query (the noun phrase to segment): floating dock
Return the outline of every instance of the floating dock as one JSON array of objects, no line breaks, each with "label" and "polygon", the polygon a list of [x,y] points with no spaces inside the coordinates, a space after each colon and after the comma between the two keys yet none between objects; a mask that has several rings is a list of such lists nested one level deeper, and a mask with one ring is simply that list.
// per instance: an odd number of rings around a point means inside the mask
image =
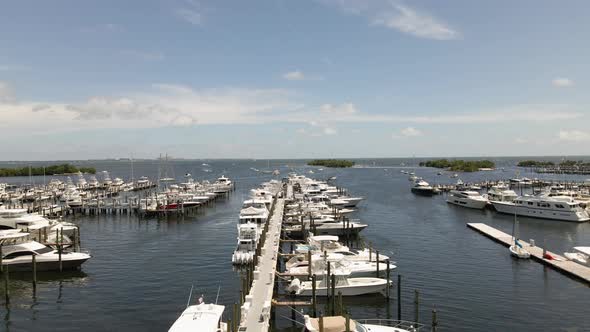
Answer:
[{"label": "floating dock", "polygon": [[241,321],[238,331],[258,332],[259,331],[268,331],[270,324],[270,317],[275,279],[278,255],[278,251],[280,244],[280,238],[285,200],[284,198],[277,198],[275,205],[274,212],[270,218],[269,226],[257,265],[253,273],[253,281],[249,292],[241,309]]},{"label": "floating dock", "polygon": [[[519,243],[531,254],[531,258],[545,265],[549,266],[562,273],[571,277],[582,281],[590,285],[590,268],[566,259],[566,258],[537,246],[531,246],[531,244],[519,239]],[[512,236],[483,223],[467,223],[467,227],[472,229],[501,244],[508,247],[512,244]],[[545,251],[556,259],[551,260],[543,258]]]}]

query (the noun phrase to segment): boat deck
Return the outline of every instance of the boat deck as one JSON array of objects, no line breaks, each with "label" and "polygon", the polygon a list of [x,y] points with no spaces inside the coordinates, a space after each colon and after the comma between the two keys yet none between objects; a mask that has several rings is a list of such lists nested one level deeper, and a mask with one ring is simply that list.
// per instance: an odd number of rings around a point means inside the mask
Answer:
[{"label": "boat deck", "polygon": [[[523,247],[525,249],[531,254],[531,258],[545,265],[549,266],[562,273],[586,283],[590,285],[590,268],[569,260],[557,254],[547,250],[546,252],[555,258],[554,260],[550,260],[543,258],[544,249],[537,246],[531,246],[527,241],[519,240]],[[511,246],[512,239],[511,235],[494,228],[483,223],[467,223],[467,227],[473,229],[491,239],[507,247]]]},{"label": "boat deck", "polygon": [[276,203],[273,215],[271,217],[265,242],[263,247],[254,272],[254,280],[249,293],[243,306],[239,331],[268,331],[269,327],[270,313],[272,302],[279,246],[285,199],[279,198]]}]

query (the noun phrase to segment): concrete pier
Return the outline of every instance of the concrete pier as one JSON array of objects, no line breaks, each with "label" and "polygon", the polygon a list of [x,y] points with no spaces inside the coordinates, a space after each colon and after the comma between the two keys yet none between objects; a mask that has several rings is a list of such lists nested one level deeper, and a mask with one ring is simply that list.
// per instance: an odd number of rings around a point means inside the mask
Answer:
[{"label": "concrete pier", "polygon": [[278,198],[276,203],[273,215],[271,217],[264,245],[261,250],[261,254],[258,260],[258,264],[254,271],[254,280],[249,292],[241,309],[241,319],[239,331],[268,331],[272,301],[278,255],[278,251],[280,244],[280,238],[285,200],[282,198]]},{"label": "concrete pier", "polygon": [[[551,260],[543,258],[544,249],[537,246],[531,246],[531,244],[519,239],[519,243],[531,254],[531,258],[564,274],[584,282],[590,285],[590,268],[569,260],[559,255],[549,251],[544,251],[554,257],[555,259]],[[467,223],[467,227],[468,227],[505,246],[508,247],[512,244],[512,236],[483,223]]]}]

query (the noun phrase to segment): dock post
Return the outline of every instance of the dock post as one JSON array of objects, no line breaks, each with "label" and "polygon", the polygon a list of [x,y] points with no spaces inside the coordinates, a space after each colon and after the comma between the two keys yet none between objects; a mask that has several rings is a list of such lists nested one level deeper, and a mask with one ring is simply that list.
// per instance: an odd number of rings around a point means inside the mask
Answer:
[{"label": "dock post", "polygon": [[376,254],[376,278],[379,278],[380,271],[379,270],[379,252],[377,249]]},{"label": "dock post", "polygon": [[36,260],[36,256],[34,253],[32,256],[32,273],[33,291],[34,295],[36,293],[37,281],[37,271]]},{"label": "dock post", "polygon": [[433,309],[432,312],[432,321],[431,325],[432,329],[431,330],[432,332],[436,332],[437,330],[438,323],[437,318],[437,313],[436,309]]},{"label": "dock post", "polygon": [[320,315],[319,320],[319,332],[324,332],[324,329],[323,316]]},{"label": "dock post", "polygon": [[232,330],[237,331],[237,326],[239,326],[238,322],[239,320],[238,316],[239,314],[239,309],[237,303],[234,303],[233,308],[233,319],[234,325],[232,328]]},{"label": "dock post", "polygon": [[0,272],[3,272],[2,257],[3,256],[2,249],[2,244],[0,244]]},{"label": "dock post", "polygon": [[330,287],[330,268],[330,261],[329,263],[328,261],[326,274],[324,274],[325,281],[326,287],[326,300],[327,298],[326,304],[326,308],[325,312],[328,313],[330,312]]},{"label": "dock post", "polygon": [[332,312],[332,316],[336,315],[335,314],[335,277],[336,277],[335,274],[332,274],[331,277],[332,296],[331,300]]},{"label": "dock post", "polygon": [[312,274],[312,253],[310,249],[307,254],[308,262],[308,276],[309,278]]},{"label": "dock post", "polygon": [[417,290],[415,290],[414,303],[414,320],[417,324],[419,321],[419,291]]},{"label": "dock post", "polygon": [[345,319],[345,331],[347,332],[351,332],[350,327],[350,317],[348,313],[346,313],[345,315],[344,313]]},{"label": "dock post", "polygon": [[[387,259],[386,264],[386,277],[387,281],[386,294],[387,301],[389,301],[390,297],[390,263],[389,259]],[[376,263],[379,264],[379,262]]]},{"label": "dock post", "polygon": [[369,261],[372,261],[372,249],[370,245],[369,246]]},{"label": "dock post", "polygon": [[317,317],[317,308],[316,285],[316,276],[314,273],[311,277],[312,283],[312,309],[313,317]]},{"label": "dock post", "polygon": [[342,315],[344,313],[343,308],[343,302],[342,293],[340,290],[338,293],[338,309],[336,314],[338,315]]},{"label": "dock post", "polygon": [[[59,268],[59,270],[61,273],[63,269],[62,258],[62,247],[61,242],[59,238],[60,231],[58,228],[58,232],[56,235],[57,240],[58,244],[57,243],[58,249]],[[62,236],[63,236],[63,233],[62,234],[61,232]],[[63,241],[63,237],[62,238]],[[62,231],[63,232],[63,229]]]},{"label": "dock post", "polygon": [[228,318],[227,325],[228,332],[234,332],[233,330],[233,326],[232,321],[233,320],[229,319]]},{"label": "dock post", "polygon": [[9,291],[9,269],[8,265],[7,265],[3,272],[4,276],[5,295],[5,302],[7,306],[8,306],[10,302]]},{"label": "dock post", "polygon": [[402,320],[401,303],[401,276],[402,275],[398,274],[397,293],[398,297],[397,310],[397,318],[398,320]]}]

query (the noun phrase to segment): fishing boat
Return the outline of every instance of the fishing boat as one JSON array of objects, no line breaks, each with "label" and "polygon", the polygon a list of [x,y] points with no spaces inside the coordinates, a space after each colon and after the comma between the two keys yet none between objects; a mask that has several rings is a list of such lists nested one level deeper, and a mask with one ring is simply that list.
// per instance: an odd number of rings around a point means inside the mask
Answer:
[{"label": "fishing boat", "polygon": [[[335,281],[334,288],[336,293],[340,293],[344,296],[354,296],[370,294],[380,294],[385,295],[386,290],[390,283],[385,279],[369,277],[350,278],[350,271],[337,270],[333,272]],[[312,296],[313,290],[313,281],[302,281],[295,277],[287,287],[287,291],[297,296]],[[315,286],[316,296],[328,296],[328,289],[329,277],[325,275],[321,279],[315,281]]]},{"label": "fishing boat", "polygon": [[433,187],[427,182],[423,180],[417,180],[413,186],[412,185],[411,191],[415,194],[425,196],[432,196],[436,193]]},{"label": "fishing boat", "polygon": [[227,323],[222,322],[222,317],[225,307],[217,304],[217,299],[215,304],[211,303],[205,303],[202,294],[197,301],[198,303],[194,305],[190,305],[192,292],[192,288],[186,308],[172,325],[168,331],[173,332],[227,332]]},{"label": "fishing boat", "polygon": [[237,265],[250,263],[253,259],[259,238],[259,233],[258,226],[254,223],[247,223],[243,224],[239,224],[237,228],[238,228],[237,246],[232,256],[232,263]]},{"label": "fishing boat", "polygon": [[[350,272],[350,277],[368,277],[375,276],[378,270],[381,276],[387,273],[388,264],[380,262],[361,260],[348,260],[346,255],[332,253],[324,255],[312,255],[311,269],[312,273],[318,275],[326,273],[328,264],[337,269],[342,269]],[[286,271],[291,274],[300,275],[307,274],[309,271],[309,263],[306,258],[305,260],[298,260],[296,264],[291,264]],[[389,270],[392,271],[397,267],[393,264],[389,264]]]}]

